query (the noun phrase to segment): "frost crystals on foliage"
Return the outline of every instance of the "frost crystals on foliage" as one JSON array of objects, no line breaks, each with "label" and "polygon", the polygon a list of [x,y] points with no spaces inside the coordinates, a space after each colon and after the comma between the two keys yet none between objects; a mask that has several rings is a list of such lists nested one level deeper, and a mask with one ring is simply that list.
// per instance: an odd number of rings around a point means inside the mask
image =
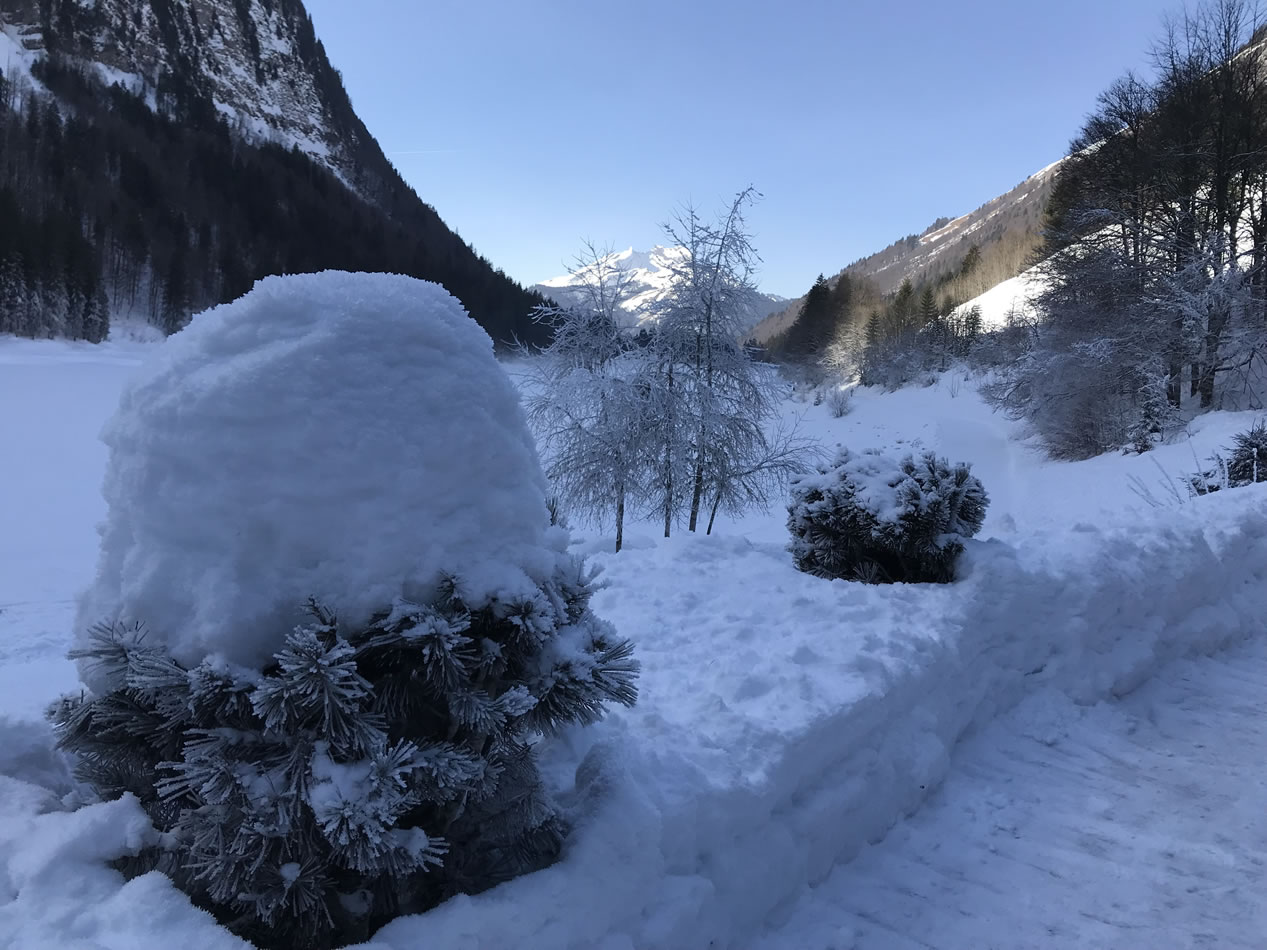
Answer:
[{"label": "frost crystals on foliage", "polygon": [[794,481],[787,525],[793,537],[790,547],[799,570],[819,576],[873,582],[947,582],[953,580],[955,563],[963,548],[963,541],[977,534],[983,522],[988,498],[979,480],[972,476],[967,463],[953,465],[930,452],[898,459],[873,450],[858,454],[842,449],[834,464]]},{"label": "frost crystals on foliage", "polygon": [[555,860],[565,831],[542,786],[533,755],[534,735],[601,718],[606,702],[634,703],[637,668],[630,645],[587,609],[593,581],[576,563],[520,600],[466,605],[450,580],[432,604],[397,603],[362,629],[342,630],[330,610],[310,601],[311,622],[293,631],[268,667],[255,672],[211,659],[186,669],[140,628],[100,625],[74,657],[90,663],[109,688],[96,696],[61,702],[52,713],[62,746],[76,755],[79,775],[107,799],[131,791],[169,844],[128,863],[126,872],[161,869],[236,932],[264,947],[325,947],[366,940],[376,927],[399,914],[424,911],[457,892],[476,892]]}]

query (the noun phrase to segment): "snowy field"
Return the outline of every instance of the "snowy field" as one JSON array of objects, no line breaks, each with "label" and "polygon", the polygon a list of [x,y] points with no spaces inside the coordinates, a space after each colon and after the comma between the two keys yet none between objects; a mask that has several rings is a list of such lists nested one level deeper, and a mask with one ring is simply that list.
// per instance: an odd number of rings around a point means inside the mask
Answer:
[{"label": "snowy field", "polygon": [[[610,555],[611,537],[578,531],[578,546],[604,567],[608,585],[593,607],[635,641],[643,667],[640,705],[549,745],[544,762],[576,827],[562,863],[489,892],[387,926],[368,947],[387,948],[786,948],[1263,946],[1267,938],[1262,881],[1263,741],[1254,712],[1267,702],[1267,656],[1257,640],[1267,606],[1267,486],[1181,502],[1166,489],[1255,420],[1252,413],[1200,417],[1186,438],[1146,456],[1107,456],[1080,463],[1047,463],[953,374],[933,388],[856,394],[852,413],[833,420],[825,405],[785,404],[824,445],[925,447],[972,464],[992,498],[981,540],[969,544],[963,580],[949,587],[874,587],[815,579],[792,569],[782,510],[719,523],[714,536],[662,538],[650,523],[627,528],[625,553]],[[156,874],[125,883],[104,862],[136,848],[152,834],[135,803],[121,801],[65,812],[66,776],[48,750],[42,707],[77,682],[64,653],[72,637],[75,598],[93,579],[105,452],[95,438],[147,344],[78,345],[0,340],[0,581],[0,948],[243,947]],[[1154,509],[1131,490],[1134,477],[1165,504]]]}]

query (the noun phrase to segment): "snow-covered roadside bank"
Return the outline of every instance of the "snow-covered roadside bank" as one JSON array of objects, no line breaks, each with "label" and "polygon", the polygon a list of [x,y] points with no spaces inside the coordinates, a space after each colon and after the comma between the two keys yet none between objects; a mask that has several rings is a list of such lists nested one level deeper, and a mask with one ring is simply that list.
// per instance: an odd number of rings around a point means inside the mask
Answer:
[{"label": "snow-covered roadside bank", "polygon": [[[1084,704],[1127,693],[1175,657],[1213,652],[1259,631],[1267,599],[1267,489],[1253,489],[1117,528],[1082,525],[1057,548],[1039,538],[1021,552],[996,542],[972,545],[970,575],[952,588],[872,588],[805,578],[782,566],[779,551],[706,538],[633,553],[626,582],[595,605],[620,626],[642,620],[643,704],[608,727],[579,772],[584,818],[563,864],[480,896],[455,900],[423,918],[401,919],[380,932],[374,947],[528,945],[546,947],[742,947],[770,914],[916,809],[945,776],[955,742],[1037,690],[1053,690]],[[651,591],[674,591],[658,603]],[[683,608],[697,625],[681,625]]]},{"label": "snow-covered roadside bank", "polygon": [[1263,892],[1267,797],[1262,764],[1267,755],[1267,640],[1256,638],[1212,658],[1178,661],[1124,700],[1081,708],[1054,691],[1039,692],[965,743],[943,788],[923,810],[804,894],[772,929],[750,945],[756,950],[1044,950],[1066,948],[1259,950],[1267,937],[1267,896]]}]

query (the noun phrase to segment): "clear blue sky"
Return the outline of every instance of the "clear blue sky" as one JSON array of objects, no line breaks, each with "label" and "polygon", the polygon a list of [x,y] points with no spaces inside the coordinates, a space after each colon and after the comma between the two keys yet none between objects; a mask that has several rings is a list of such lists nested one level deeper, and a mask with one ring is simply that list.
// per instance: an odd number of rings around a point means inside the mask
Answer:
[{"label": "clear blue sky", "polygon": [[529,284],[564,272],[583,240],[644,249],[662,241],[658,225],[685,199],[710,210],[751,182],[766,196],[749,216],[763,260],[760,284],[769,292],[797,297],[820,271],[829,274],[942,216],[965,213],[1060,157],[1100,91],[1127,68],[1146,69],[1148,49],[1175,0],[989,0],[874,2],[839,0],[697,0],[636,4],[569,0],[307,0],[317,31],[364,121],[408,181],[470,244],[515,278]]}]

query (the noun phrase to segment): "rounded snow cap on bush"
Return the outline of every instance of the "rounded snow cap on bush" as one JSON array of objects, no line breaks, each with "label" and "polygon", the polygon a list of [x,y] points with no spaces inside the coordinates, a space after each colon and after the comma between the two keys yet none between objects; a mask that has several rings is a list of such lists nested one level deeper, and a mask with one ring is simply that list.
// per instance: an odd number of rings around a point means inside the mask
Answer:
[{"label": "rounded snow cap on bush", "polygon": [[102,436],[110,451],[103,493],[108,504],[96,581],[80,602],[77,626],[81,643],[89,626],[104,621],[139,622],[186,665],[217,655],[234,664],[260,667],[281,647],[308,597],[318,597],[349,623],[362,623],[403,596],[423,600],[443,574],[455,575],[466,603],[529,591],[559,563],[561,541],[549,527],[545,480],[514,387],[494,357],[491,340],[443,287],[399,275],[327,273],[263,279],[246,297],[201,314],[165,344],[128,389]]}]

